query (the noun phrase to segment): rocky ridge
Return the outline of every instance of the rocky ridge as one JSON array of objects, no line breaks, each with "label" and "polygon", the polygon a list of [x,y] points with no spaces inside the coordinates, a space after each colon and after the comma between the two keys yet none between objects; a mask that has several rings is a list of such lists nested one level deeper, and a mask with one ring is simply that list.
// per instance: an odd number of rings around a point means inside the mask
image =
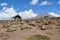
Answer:
[{"label": "rocky ridge", "polygon": [[39,35],[37,34],[48,35],[51,39],[52,40],[60,40],[59,36],[60,38],[59,34],[60,36],[60,30],[59,32],[60,28],[60,17],[52,17],[44,16],[44,17],[36,19],[23,20],[18,22],[14,21],[15,20],[11,20],[7,21],[9,20],[5,21],[7,20],[3,21],[0,21],[0,40],[27,40],[28,36],[33,35]]}]

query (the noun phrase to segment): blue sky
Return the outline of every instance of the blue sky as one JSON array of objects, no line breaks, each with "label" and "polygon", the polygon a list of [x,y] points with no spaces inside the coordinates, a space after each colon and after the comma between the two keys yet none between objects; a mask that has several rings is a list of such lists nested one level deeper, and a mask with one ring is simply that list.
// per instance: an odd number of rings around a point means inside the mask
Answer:
[{"label": "blue sky", "polygon": [[[35,17],[36,15],[38,15],[38,14],[49,14],[57,17],[60,16],[60,0],[0,0],[0,20],[1,18],[5,18],[5,17],[8,18],[10,17],[18,14],[24,18],[28,17],[29,18]],[[4,15],[3,17],[1,15]],[[6,16],[5,15],[6,15]],[[29,16],[30,15],[30,16]]]}]

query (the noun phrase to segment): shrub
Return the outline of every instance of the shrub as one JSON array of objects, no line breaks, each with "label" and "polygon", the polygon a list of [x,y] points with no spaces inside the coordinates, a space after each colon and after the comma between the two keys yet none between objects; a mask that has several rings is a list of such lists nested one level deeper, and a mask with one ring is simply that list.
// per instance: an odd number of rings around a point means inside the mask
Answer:
[{"label": "shrub", "polygon": [[49,40],[51,39],[47,36],[43,35],[35,35],[30,37],[29,36],[28,40]]}]

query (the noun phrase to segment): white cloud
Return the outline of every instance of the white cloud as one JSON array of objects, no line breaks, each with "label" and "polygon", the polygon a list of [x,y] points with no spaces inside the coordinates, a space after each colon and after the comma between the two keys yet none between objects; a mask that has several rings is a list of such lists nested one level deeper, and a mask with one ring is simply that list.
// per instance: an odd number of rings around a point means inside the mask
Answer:
[{"label": "white cloud", "polygon": [[51,15],[55,17],[60,17],[60,15],[56,13],[52,12],[50,12],[49,15]]},{"label": "white cloud", "polygon": [[42,1],[40,5],[43,5],[41,6],[46,5],[51,5],[52,3],[53,2],[44,1],[43,2]]},{"label": "white cloud", "polygon": [[39,0],[33,0],[29,3],[32,5],[33,5],[37,4]]},{"label": "white cloud", "polygon": [[23,18],[21,19],[29,19],[37,16],[38,15],[34,13],[32,9],[22,12],[17,13],[13,7],[9,8],[5,8],[0,11],[0,20],[3,20],[1,19],[5,20],[9,19],[14,16],[18,14],[19,15]]},{"label": "white cloud", "polygon": [[58,2],[60,5],[60,0]]},{"label": "white cloud", "polygon": [[7,6],[9,4],[5,3],[1,3],[1,6]]},{"label": "white cloud", "polygon": [[17,13],[14,9],[15,8],[10,7],[12,8],[8,8],[0,11],[0,19],[5,19],[10,18],[18,14]]},{"label": "white cloud", "polygon": [[12,8],[8,8],[5,10],[5,14],[6,12],[9,16],[10,17],[15,16],[13,15],[17,15],[17,13],[14,8],[10,7]]},{"label": "white cloud", "polygon": [[38,15],[34,13],[32,9],[29,9],[29,10],[22,12],[19,13],[19,14],[22,18],[23,19],[28,19],[33,18],[37,16]]}]

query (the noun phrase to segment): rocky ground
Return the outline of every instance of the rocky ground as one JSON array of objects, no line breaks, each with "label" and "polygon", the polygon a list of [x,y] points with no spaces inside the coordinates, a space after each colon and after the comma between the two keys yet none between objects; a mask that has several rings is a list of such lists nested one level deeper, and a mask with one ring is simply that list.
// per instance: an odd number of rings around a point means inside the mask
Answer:
[{"label": "rocky ground", "polygon": [[17,22],[14,21],[10,21],[6,22],[0,21],[0,40],[28,40],[28,37],[32,35],[45,35],[49,36],[51,40],[60,40],[60,18],[58,17],[51,17],[53,18],[46,17],[42,17],[44,18],[30,20],[25,20]]}]

